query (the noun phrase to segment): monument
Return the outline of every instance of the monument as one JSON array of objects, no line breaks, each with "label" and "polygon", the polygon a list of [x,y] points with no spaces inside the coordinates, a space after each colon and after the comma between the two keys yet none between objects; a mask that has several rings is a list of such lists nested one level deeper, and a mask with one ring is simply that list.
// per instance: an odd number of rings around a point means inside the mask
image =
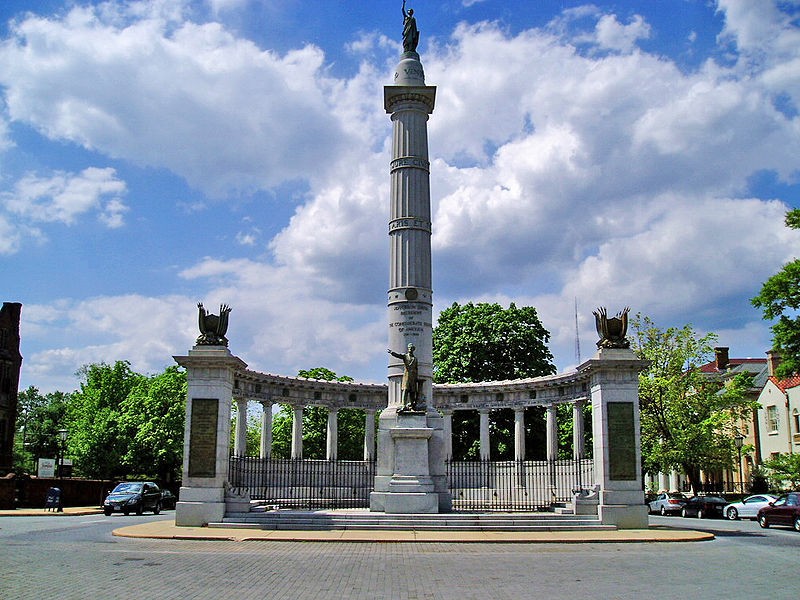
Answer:
[{"label": "monument", "polygon": [[403,2],[403,52],[394,76],[394,84],[384,88],[384,106],[393,124],[393,155],[390,163],[391,189],[389,224],[390,258],[388,301],[388,327],[389,353],[393,358],[388,367],[388,402],[379,419],[377,462],[374,490],[370,498],[370,510],[391,513],[433,513],[450,510],[451,503],[445,474],[443,418],[432,406],[432,327],[431,220],[427,122],[434,109],[436,88],[425,85],[424,70],[416,50],[420,36],[412,8],[407,11]]}]

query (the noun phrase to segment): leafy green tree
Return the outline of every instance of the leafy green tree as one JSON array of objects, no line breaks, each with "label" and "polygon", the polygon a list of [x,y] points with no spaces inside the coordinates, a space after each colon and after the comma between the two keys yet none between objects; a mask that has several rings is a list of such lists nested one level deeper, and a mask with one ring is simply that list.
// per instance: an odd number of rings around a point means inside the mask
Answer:
[{"label": "leafy green tree", "polygon": [[127,448],[121,459],[129,472],[156,479],[163,483],[169,483],[180,479],[182,464],[185,417],[185,401],[187,390],[186,373],[177,366],[171,366],[156,376],[140,378],[120,405],[119,426],[128,441]]},{"label": "leafy green tree", "polygon": [[69,423],[68,452],[74,460],[76,471],[84,476],[104,479],[126,475],[127,471],[124,459],[131,441],[128,431],[121,422],[124,402],[132,390],[145,380],[144,376],[132,371],[128,361],[118,361],[113,365],[102,363],[86,365],[79,370],[78,374],[82,379],[79,390],[70,395],[69,411]]},{"label": "leafy green tree", "polygon": [[701,490],[700,471],[711,472],[722,469],[732,468],[735,463],[734,431],[739,419],[749,416],[756,405],[746,394],[752,383],[752,376],[741,374],[725,382],[702,373],[700,367],[711,360],[716,335],[712,333],[701,336],[689,325],[678,328],[659,329],[649,318],[638,315],[632,322],[632,346],[638,357],[650,361],[650,366],[639,376],[639,397],[641,412],[641,439],[644,470],[648,472],[668,472],[674,469],[683,470],[695,490]]},{"label": "leafy green tree", "polygon": [[[496,381],[548,375],[556,372],[548,345],[550,334],[541,324],[535,307],[518,307],[512,302],[507,310],[497,303],[460,304],[455,303],[440,313],[438,323],[433,332],[433,380],[438,383]],[[473,411],[455,411],[453,415],[453,455],[455,459],[476,458],[479,454],[479,416]],[[501,460],[513,459],[513,412],[510,408],[491,412],[490,425],[491,454],[493,458]],[[540,441],[544,434],[543,411],[528,410],[526,416],[526,446],[534,452],[544,444]]]},{"label": "leafy green tree", "polygon": [[53,458],[57,456],[59,443],[58,430],[67,426],[67,406],[69,399],[68,395],[58,391],[42,395],[37,388],[31,386],[18,394],[18,411],[16,428],[15,469],[19,472],[36,472],[38,458]]},{"label": "leafy green tree", "polygon": [[800,488],[800,454],[795,453],[791,454],[783,453],[774,456],[768,460],[764,462],[763,466],[768,470],[772,486],[776,489],[782,489],[786,485],[786,481],[790,483],[790,489],[794,490]]},{"label": "leafy green tree", "polygon": [[[777,320],[771,327],[773,335],[773,349],[781,354],[781,363],[777,369],[777,376],[787,377],[800,372],[800,304],[800,258],[785,264],[780,271],[765,281],[759,294],[750,301],[754,306],[761,309],[765,320]],[[785,225],[793,229],[800,229],[800,209],[794,209],[787,212],[785,219]]]},{"label": "leafy green tree", "polygon": [[[340,409],[337,416],[338,434],[338,458],[345,460],[361,460],[363,456],[364,422],[365,412],[359,409]],[[311,406],[305,408],[303,414],[303,458],[325,459],[327,455],[327,430],[328,410],[324,407]],[[280,409],[273,419],[273,455],[277,458],[287,458],[291,456],[291,441],[293,413],[291,405],[281,405]],[[347,382],[354,380],[348,376],[339,376],[334,372],[324,367],[319,367],[308,370],[300,370],[297,376],[313,379]]]}]

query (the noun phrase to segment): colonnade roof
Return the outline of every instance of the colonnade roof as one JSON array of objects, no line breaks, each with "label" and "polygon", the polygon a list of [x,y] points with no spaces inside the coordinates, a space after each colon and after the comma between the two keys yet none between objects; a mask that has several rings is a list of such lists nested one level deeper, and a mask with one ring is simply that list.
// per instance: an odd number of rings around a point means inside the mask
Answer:
[{"label": "colonnade roof", "polygon": [[[517,408],[587,400],[589,396],[589,374],[583,369],[562,374],[503,381],[445,384],[433,384],[433,407],[448,410]],[[297,405],[322,406],[330,408],[355,408],[380,410],[387,407],[388,393],[388,384],[331,381],[269,374],[245,369],[236,372],[234,386],[234,397],[257,401]]]}]

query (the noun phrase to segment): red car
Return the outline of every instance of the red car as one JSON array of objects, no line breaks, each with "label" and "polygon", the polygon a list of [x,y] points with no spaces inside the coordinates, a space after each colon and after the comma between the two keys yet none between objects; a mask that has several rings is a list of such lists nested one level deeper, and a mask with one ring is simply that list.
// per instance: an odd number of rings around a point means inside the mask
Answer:
[{"label": "red car", "polygon": [[795,530],[800,531],[800,492],[793,492],[780,496],[773,502],[759,510],[757,518],[759,523],[762,528],[767,528],[771,525],[783,525],[793,527]]}]

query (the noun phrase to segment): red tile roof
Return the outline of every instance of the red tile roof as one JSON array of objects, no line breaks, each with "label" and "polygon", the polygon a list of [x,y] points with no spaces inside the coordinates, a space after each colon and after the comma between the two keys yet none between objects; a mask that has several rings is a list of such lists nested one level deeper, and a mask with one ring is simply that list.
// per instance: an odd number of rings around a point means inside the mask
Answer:
[{"label": "red tile roof", "polygon": [[785,379],[779,379],[773,376],[768,379],[771,381],[784,393],[789,389],[800,385],[800,376],[795,375]]},{"label": "red tile roof", "polygon": [[[764,358],[732,358],[728,361],[726,369],[723,372],[727,371],[734,367],[744,365],[765,365],[768,359]],[[704,373],[718,373],[722,371],[717,370],[716,361],[711,361],[705,364],[700,367],[700,371]]]}]

